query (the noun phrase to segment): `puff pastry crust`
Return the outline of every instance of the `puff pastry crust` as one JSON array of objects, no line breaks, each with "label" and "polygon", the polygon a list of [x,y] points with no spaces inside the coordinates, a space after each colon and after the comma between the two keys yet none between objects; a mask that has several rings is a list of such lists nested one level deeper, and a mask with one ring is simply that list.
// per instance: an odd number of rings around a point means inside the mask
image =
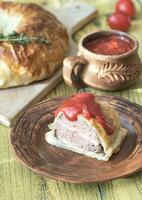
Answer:
[{"label": "puff pastry crust", "polygon": [[0,42],[0,88],[4,88],[22,85],[26,85],[34,81],[46,79],[46,78],[50,77],[61,64],[66,53],[68,49],[68,35],[66,30],[62,23],[52,14],[41,7],[35,4],[31,3],[24,4],[9,2],[0,2],[0,32],[6,35],[10,34],[14,31],[25,34],[28,36],[39,36],[50,41],[52,45],[49,45],[33,41],[30,43],[22,45],[5,42]]},{"label": "puff pastry crust", "polygon": [[[46,141],[50,144],[54,145],[61,148],[65,149],[85,155],[89,157],[96,158],[100,160],[108,161],[112,155],[113,154],[118,152],[127,134],[127,130],[125,128],[121,127],[119,116],[117,112],[107,104],[103,102],[97,102],[101,105],[101,109],[107,120],[111,120],[112,125],[115,129],[114,133],[111,135],[108,134],[101,125],[97,122],[95,118],[91,118],[90,120],[85,119],[82,115],[78,115],[78,119],[75,121],[71,121],[67,120],[65,115],[61,112],[58,114],[54,121],[50,126],[51,131],[47,132],[45,136]],[[75,127],[80,127],[78,128],[73,128]],[[103,148],[100,148],[100,144],[101,146]]]}]

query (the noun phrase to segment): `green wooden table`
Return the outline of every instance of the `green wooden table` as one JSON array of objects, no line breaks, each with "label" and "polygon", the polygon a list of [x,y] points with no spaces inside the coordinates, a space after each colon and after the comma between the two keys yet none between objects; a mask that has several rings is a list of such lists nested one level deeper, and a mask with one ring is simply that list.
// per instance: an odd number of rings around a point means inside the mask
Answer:
[{"label": "green wooden table", "polygon": [[[9,140],[9,135],[10,129],[0,126],[0,200],[142,200],[142,174],[141,172],[123,179],[116,180],[98,184],[89,184],[79,185],[64,183],[50,179],[42,177],[28,169],[22,166],[16,159],[10,145]],[[78,41],[82,35],[91,31],[95,31],[101,29],[108,29],[105,20],[108,13],[112,12],[115,1],[113,0],[85,0],[82,2],[87,2],[88,4],[96,6],[99,10],[99,18],[87,26],[82,30],[75,35],[75,40]],[[142,78],[128,89],[118,92],[112,92],[114,93],[105,92],[109,94],[121,96],[132,101],[142,105]],[[141,45],[139,52],[140,56],[142,56],[142,11],[137,4],[137,15],[130,30],[131,34],[135,35]],[[74,93],[78,91],[67,86],[63,82],[55,88],[47,97],[52,97],[60,95],[65,95]],[[53,8],[62,5],[69,1],[65,0],[35,0],[34,2],[40,3],[44,5],[47,4],[49,8]],[[105,93],[88,87],[79,91],[87,91],[99,94],[103,94]]]}]

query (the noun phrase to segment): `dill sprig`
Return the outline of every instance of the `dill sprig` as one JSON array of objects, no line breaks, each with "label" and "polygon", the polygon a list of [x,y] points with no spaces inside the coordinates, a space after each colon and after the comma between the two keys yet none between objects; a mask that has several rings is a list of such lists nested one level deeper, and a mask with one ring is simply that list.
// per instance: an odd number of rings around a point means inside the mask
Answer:
[{"label": "dill sprig", "polygon": [[18,33],[15,31],[12,32],[12,33],[8,35],[0,34],[0,42],[7,42],[14,43],[23,44],[27,44],[33,41],[40,42],[38,43],[50,44],[50,42],[46,39],[43,38],[39,36],[27,36],[26,34],[22,33]]}]

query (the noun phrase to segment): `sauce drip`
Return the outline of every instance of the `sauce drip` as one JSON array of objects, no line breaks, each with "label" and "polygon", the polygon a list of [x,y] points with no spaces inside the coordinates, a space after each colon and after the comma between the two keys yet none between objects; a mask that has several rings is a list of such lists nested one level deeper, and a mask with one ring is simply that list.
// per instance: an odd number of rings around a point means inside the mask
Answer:
[{"label": "sauce drip", "polygon": [[89,42],[84,45],[86,49],[87,48],[90,51],[97,54],[108,55],[118,55],[123,54],[130,51],[133,47],[134,46],[133,42],[131,42],[126,38],[113,35],[109,36],[107,36],[101,37],[95,40],[93,40]]},{"label": "sauce drip", "polygon": [[103,114],[100,107],[98,103],[95,102],[95,98],[93,94],[87,93],[82,93],[75,95],[71,98],[65,101],[54,113],[55,117],[56,117],[59,112],[63,112],[65,116],[66,116],[68,120],[73,121],[77,120],[77,116],[80,114],[84,117],[89,120],[91,118],[95,118],[100,125],[104,128],[108,135],[110,135],[114,133],[114,128],[111,123],[107,121],[107,120]]}]

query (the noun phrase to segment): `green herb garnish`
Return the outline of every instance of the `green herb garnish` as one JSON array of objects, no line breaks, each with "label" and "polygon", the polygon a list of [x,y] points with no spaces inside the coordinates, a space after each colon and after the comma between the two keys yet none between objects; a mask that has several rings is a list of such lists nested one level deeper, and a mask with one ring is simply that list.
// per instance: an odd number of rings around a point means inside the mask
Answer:
[{"label": "green herb garnish", "polygon": [[33,41],[37,41],[37,42],[46,44],[50,44],[51,43],[47,40],[39,36],[28,36],[23,33],[17,33],[16,31],[12,31],[14,32],[8,35],[6,35],[0,34],[0,42],[7,42],[14,43],[23,44],[27,44]]}]

